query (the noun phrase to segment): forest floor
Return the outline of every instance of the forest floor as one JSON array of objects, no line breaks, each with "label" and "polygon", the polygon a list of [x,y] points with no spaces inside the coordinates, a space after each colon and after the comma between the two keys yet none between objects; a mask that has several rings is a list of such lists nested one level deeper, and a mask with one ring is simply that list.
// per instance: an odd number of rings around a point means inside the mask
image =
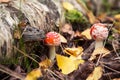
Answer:
[{"label": "forest floor", "polygon": [[[92,6],[88,4],[87,7],[91,8],[91,10],[87,10],[88,13],[85,15],[78,10],[74,8],[73,9],[74,5],[71,5],[68,1],[66,4],[66,2],[62,4],[65,10],[64,13],[65,22],[62,25],[60,21],[60,25],[56,30],[56,26],[54,32],[55,32],[59,33],[61,44],[55,47],[56,51],[55,59],[53,60],[49,59],[49,53],[50,49],[48,48],[51,46],[46,45],[45,41],[46,35],[41,35],[44,39],[42,39],[38,41],[27,41],[28,38],[26,36],[20,39],[15,39],[16,43],[18,40],[20,46],[19,47],[13,46],[13,48],[17,53],[18,54],[14,56],[19,56],[9,62],[9,60],[1,61],[0,68],[1,73],[0,74],[1,80],[20,80],[18,79],[27,80],[120,80],[120,11],[114,11],[113,6],[109,7],[102,6],[107,10],[108,8],[111,9],[107,11],[108,12],[103,11],[98,15],[94,15],[94,8],[92,12],[92,7]],[[96,26],[93,24],[98,24],[99,27],[99,23],[103,25],[104,25],[104,27],[108,29],[108,35],[104,40],[103,38],[103,43],[102,47],[100,47],[96,48],[96,44],[97,40],[94,39],[100,36],[91,36],[92,26]],[[106,35],[103,30],[100,35],[104,34],[102,37]],[[36,30],[37,32],[36,28],[29,28],[29,30]],[[82,9],[86,9],[85,7]],[[23,28],[22,26],[21,29]],[[100,27],[98,30],[99,31]]]}]

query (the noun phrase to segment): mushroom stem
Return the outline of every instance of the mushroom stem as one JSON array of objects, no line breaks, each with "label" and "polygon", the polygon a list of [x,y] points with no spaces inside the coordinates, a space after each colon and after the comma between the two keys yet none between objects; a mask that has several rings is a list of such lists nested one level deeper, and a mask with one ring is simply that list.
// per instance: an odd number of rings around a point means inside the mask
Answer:
[{"label": "mushroom stem", "polygon": [[50,46],[49,49],[49,59],[53,61],[54,61],[56,53],[55,50],[55,46]]},{"label": "mushroom stem", "polygon": [[95,43],[95,49],[99,48],[103,48],[104,47],[103,44],[103,39],[102,41],[100,40],[96,40]]}]

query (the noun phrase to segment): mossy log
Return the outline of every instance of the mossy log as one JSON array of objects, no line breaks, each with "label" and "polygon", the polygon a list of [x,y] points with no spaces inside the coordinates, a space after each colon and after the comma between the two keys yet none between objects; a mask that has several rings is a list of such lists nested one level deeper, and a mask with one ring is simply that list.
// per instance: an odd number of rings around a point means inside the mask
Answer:
[{"label": "mossy log", "polygon": [[[54,2],[51,0],[11,0],[10,2],[6,3],[0,3],[0,57],[8,57],[12,56],[13,51],[12,53],[13,45],[15,40],[14,39],[14,32],[17,28],[22,27],[26,28],[26,26],[29,27],[33,27],[39,30],[41,30],[45,32],[45,33],[49,31],[53,30],[56,25],[56,24],[59,19],[59,14],[58,9]],[[25,23],[27,25],[22,25]]]}]

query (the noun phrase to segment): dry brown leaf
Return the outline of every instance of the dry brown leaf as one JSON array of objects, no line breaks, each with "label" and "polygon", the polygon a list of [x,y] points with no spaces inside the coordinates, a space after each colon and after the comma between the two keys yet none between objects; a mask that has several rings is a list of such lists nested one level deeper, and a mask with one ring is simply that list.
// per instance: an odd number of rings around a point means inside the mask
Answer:
[{"label": "dry brown leaf", "polygon": [[42,69],[46,69],[52,65],[52,63],[50,59],[47,59],[43,60],[43,61],[39,63],[39,65]]},{"label": "dry brown leaf", "polygon": [[87,15],[91,24],[96,23],[94,22],[98,22],[92,12],[93,11],[89,11],[88,10]]},{"label": "dry brown leaf", "polygon": [[[63,74],[68,74],[72,72],[77,69],[79,64],[83,64],[84,62],[84,60],[77,59],[73,56],[71,57],[67,57],[60,55],[57,54],[56,56],[57,62],[57,66],[58,64],[59,70],[60,68]],[[69,67],[70,67],[70,68],[69,69]]]},{"label": "dry brown leaf", "polygon": [[99,80],[101,77],[103,73],[102,68],[101,66],[97,66],[99,67],[95,67],[94,71],[88,76],[86,80]]},{"label": "dry brown leaf", "polygon": [[29,73],[28,73],[25,79],[26,80],[36,80],[40,77],[42,77],[42,74],[40,68],[38,68],[33,70]]},{"label": "dry brown leaf", "polygon": [[92,39],[91,35],[90,34],[90,28],[87,29],[81,33],[82,35],[86,36],[87,39]]},{"label": "dry brown leaf", "polygon": [[92,60],[96,58],[96,55],[98,55],[102,54],[102,58],[103,57],[110,53],[110,51],[108,49],[104,48],[100,48],[102,47],[95,49],[92,54],[89,60]]},{"label": "dry brown leaf", "polygon": [[107,16],[107,14],[105,13],[101,13],[101,14],[97,16],[97,19],[101,20],[99,21],[104,21]]},{"label": "dry brown leaf", "polygon": [[63,33],[67,33],[71,35],[74,35],[74,32],[72,28],[72,25],[71,25],[67,23],[65,24],[64,25],[61,29],[62,34]]},{"label": "dry brown leaf", "polygon": [[65,48],[64,51],[66,53],[73,56],[77,56],[81,54],[83,50],[83,48],[82,47],[79,47],[75,48]]}]

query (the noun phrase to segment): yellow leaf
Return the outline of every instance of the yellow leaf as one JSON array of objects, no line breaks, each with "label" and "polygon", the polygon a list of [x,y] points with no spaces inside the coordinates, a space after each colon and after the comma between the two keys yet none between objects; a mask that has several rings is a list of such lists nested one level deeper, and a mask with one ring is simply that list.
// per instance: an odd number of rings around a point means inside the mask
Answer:
[{"label": "yellow leaf", "polygon": [[85,61],[83,60],[76,59],[74,56],[70,57],[72,56],[68,57],[67,57],[60,55],[57,54],[56,56],[57,62],[57,66],[58,64],[59,70],[60,68],[63,74],[68,74],[72,72],[78,68],[78,65],[83,63]]},{"label": "yellow leaf", "polygon": [[120,80],[120,78],[115,78],[112,80]]},{"label": "yellow leaf", "polygon": [[0,0],[0,2],[8,2],[12,0],[10,0]]},{"label": "yellow leaf", "polygon": [[82,60],[81,55],[80,53],[80,55],[76,56],[78,57],[70,55],[72,56],[68,57],[73,60]]},{"label": "yellow leaf", "polygon": [[64,52],[68,54],[73,56],[77,56],[81,54],[83,50],[83,48],[81,47],[77,47],[79,48],[65,48]]},{"label": "yellow leaf", "polygon": [[21,37],[20,31],[19,30],[15,30],[14,33],[14,38],[16,39],[20,39]]},{"label": "yellow leaf", "polygon": [[42,74],[40,69],[38,68],[33,70],[29,73],[28,73],[25,79],[26,80],[36,80],[40,77],[42,77]]},{"label": "yellow leaf", "polygon": [[74,61],[75,67],[77,69],[79,65],[79,64],[83,64],[85,61],[81,59],[78,59]]},{"label": "yellow leaf", "polygon": [[90,33],[90,29],[87,29],[81,33],[82,35],[86,36],[87,39],[92,39]]},{"label": "yellow leaf", "polygon": [[56,58],[57,60],[57,64],[60,69],[61,69],[63,74],[68,74],[75,70],[75,65],[72,64],[74,64],[73,60],[72,60],[67,57],[59,55],[57,55]]},{"label": "yellow leaf", "polygon": [[68,10],[73,10],[74,8],[74,7],[71,3],[67,2],[63,2],[62,4],[65,9]]},{"label": "yellow leaf", "polygon": [[119,19],[120,21],[120,14],[118,14],[114,16],[115,19]]},{"label": "yellow leaf", "polygon": [[52,64],[51,60],[47,58],[48,59],[46,59],[39,63],[39,65],[42,69],[46,69],[52,65]]},{"label": "yellow leaf", "polygon": [[67,43],[67,41],[64,36],[63,36],[60,34],[59,33],[61,43]]},{"label": "yellow leaf", "polygon": [[99,67],[96,67],[92,73],[88,76],[86,80],[99,80],[101,77],[103,73],[102,71],[102,67],[98,66]]},{"label": "yellow leaf", "polygon": [[108,49],[104,48],[98,48],[94,50],[89,60],[92,60],[96,58],[96,55],[98,55],[102,54],[102,58],[103,57],[110,53],[110,51]]},{"label": "yellow leaf", "polygon": [[84,61],[80,56],[82,55],[80,55],[76,57],[71,55],[69,58],[70,59],[74,61],[75,67],[77,69],[79,65],[79,64],[83,64],[84,62]]},{"label": "yellow leaf", "polygon": [[81,54],[76,57],[78,59],[82,59],[83,51]]}]

